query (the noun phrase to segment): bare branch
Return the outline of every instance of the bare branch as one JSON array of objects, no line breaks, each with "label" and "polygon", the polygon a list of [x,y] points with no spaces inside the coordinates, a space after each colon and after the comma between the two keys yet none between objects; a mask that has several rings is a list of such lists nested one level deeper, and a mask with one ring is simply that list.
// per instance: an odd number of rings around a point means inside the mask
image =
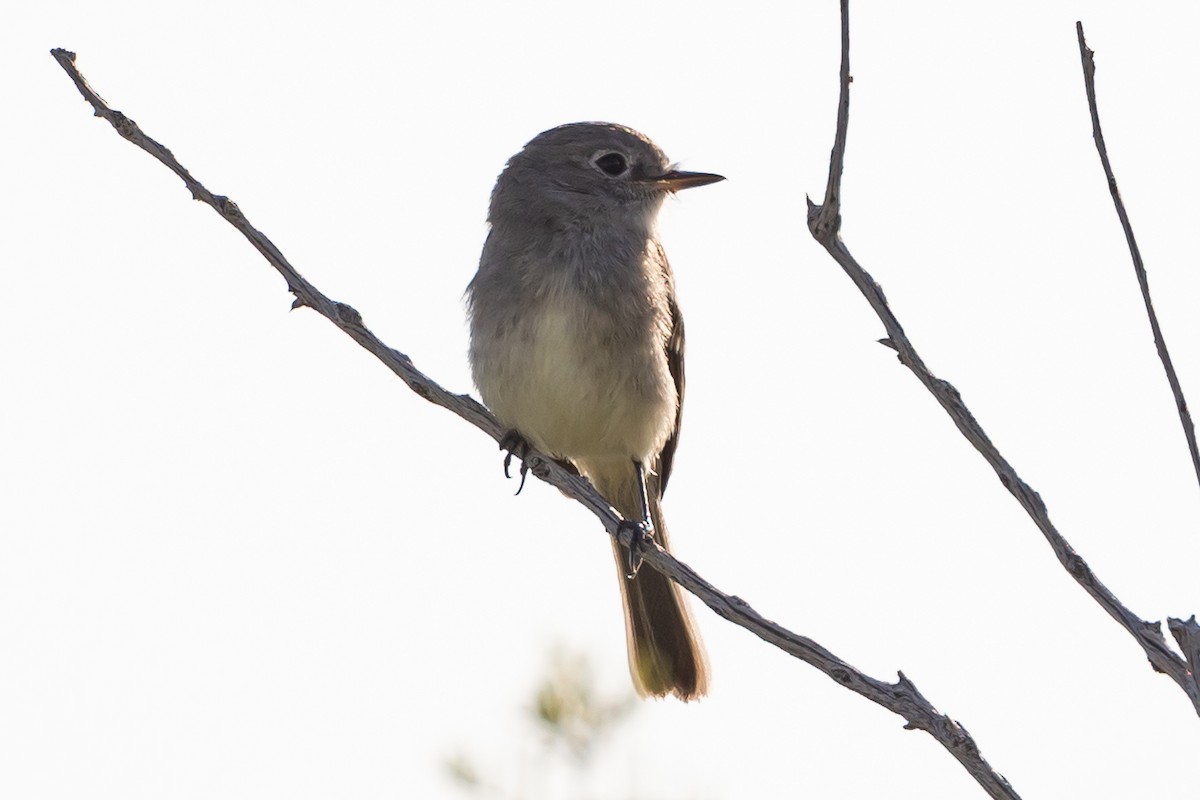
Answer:
[{"label": "bare branch", "polygon": [[840,228],[840,193],[848,129],[849,99],[849,89],[853,79],[850,73],[849,58],[849,25],[848,2],[841,2],[841,22],[840,33],[841,39],[840,88],[835,139],[830,158],[830,166],[824,203],[820,206],[815,220],[812,213],[814,209],[810,201],[809,227],[815,237],[820,231],[819,241],[822,236],[836,237]]},{"label": "bare branch", "polygon": [[888,305],[881,288],[853,257],[839,237],[840,206],[827,204],[840,202],[838,187],[841,178],[832,174],[841,171],[848,121],[848,97],[850,80],[848,70],[848,0],[842,0],[843,47],[841,96],[826,206],[819,206],[809,201],[808,221],[811,233],[855,283],[884,325],[888,337],[879,341],[897,351],[899,359],[925,386],[949,415],[960,431],[994,469],[1002,483],[1024,508],[1044,535],[1060,562],[1082,587],[1123,627],[1137,640],[1155,670],[1167,674],[1183,689],[1200,715],[1200,691],[1195,674],[1184,661],[1169,648],[1161,629],[1161,623],[1144,621],[1122,604],[1075,551],[1050,521],[1046,507],[1037,492],[1024,482],[994,445],[968,409],[954,386],[930,373]]},{"label": "bare branch", "polygon": [[1086,44],[1082,23],[1077,21],[1076,25],[1085,85],[1095,144],[1104,170],[1111,195],[1126,238],[1150,323],[1157,351],[1163,366],[1173,394],[1197,478],[1200,483],[1200,457],[1195,430],[1184,395],[1171,359],[1151,301],[1147,275],[1136,240],[1111,167],[1098,115],[1094,77],[1095,72],[1094,53]]},{"label": "bare branch", "polygon": [[[897,683],[888,683],[869,677],[812,640],[792,632],[760,615],[739,597],[723,593],[661,547],[643,544],[644,561],[688,590],[720,616],[744,628],[776,647],[816,668],[840,684],[906,719],[905,728],[924,730],[947,748],[995,798],[1019,799],[1005,779],[989,767],[966,728],[934,708],[901,671]],[[182,178],[194,197],[212,207],[242,233],[285,278],[296,299],[292,307],[310,306],[386,364],[418,395],[457,414],[499,442],[506,432],[485,408],[469,396],[452,394],[415,368],[410,358],[380,341],[363,324],[359,313],[346,304],[331,301],[295,271],[271,241],[249,223],[236,205],[226,197],[213,195],[181,166],[168,149],[144,134],[132,120],[112,109],[90,88],[74,64],[75,54],[60,48],[50,51],[100,117],[110,122],[122,136],[151,154]],[[534,474],[584,505],[596,515],[610,535],[617,536],[628,547],[630,532],[619,532],[622,518],[586,480],[563,469],[550,458],[531,450],[526,460]]]}]

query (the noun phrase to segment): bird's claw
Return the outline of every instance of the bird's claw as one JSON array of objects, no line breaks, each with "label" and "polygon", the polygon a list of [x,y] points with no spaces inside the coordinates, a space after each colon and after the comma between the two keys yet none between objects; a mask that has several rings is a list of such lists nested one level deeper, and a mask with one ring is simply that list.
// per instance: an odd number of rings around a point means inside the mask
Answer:
[{"label": "bird's claw", "polygon": [[623,520],[620,524],[618,531],[618,536],[622,530],[628,530],[630,535],[630,545],[626,551],[625,572],[626,578],[631,580],[635,578],[643,562],[641,552],[643,548],[654,541],[654,529],[649,520],[643,521]]},{"label": "bird's claw", "polygon": [[526,440],[515,430],[509,430],[499,442],[500,449],[507,452],[502,465],[506,479],[512,477],[509,471],[510,464],[514,456],[521,460],[519,469],[520,483],[515,494],[519,495],[523,489],[529,468],[525,458],[532,448]]}]

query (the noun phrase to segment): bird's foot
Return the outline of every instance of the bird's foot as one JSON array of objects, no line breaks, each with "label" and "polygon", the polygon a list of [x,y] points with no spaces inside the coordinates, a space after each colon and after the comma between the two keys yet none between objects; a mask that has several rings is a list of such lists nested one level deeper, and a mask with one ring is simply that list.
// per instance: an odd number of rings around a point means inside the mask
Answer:
[{"label": "bird's foot", "polygon": [[508,431],[499,442],[500,449],[507,452],[502,465],[506,479],[512,477],[509,471],[510,464],[514,456],[520,460],[519,474],[520,480],[516,495],[521,494],[529,468],[525,460],[532,447],[524,437],[514,429]]},{"label": "bird's foot", "polygon": [[643,562],[642,553],[643,548],[654,542],[654,530],[652,522],[648,519],[641,521],[635,521],[626,519],[621,522],[618,529],[618,538],[622,531],[629,530],[630,538],[630,546],[625,552],[626,559],[625,564],[626,578],[631,580],[635,578]]}]

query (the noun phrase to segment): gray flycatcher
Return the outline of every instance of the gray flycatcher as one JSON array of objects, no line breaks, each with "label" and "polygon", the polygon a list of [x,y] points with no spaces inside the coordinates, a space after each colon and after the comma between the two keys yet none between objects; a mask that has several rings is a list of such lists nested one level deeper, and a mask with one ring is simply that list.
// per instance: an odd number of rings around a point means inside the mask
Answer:
[{"label": "gray flycatcher", "polygon": [[[641,534],[669,546],[660,506],[678,441],[684,385],[684,331],[670,267],[656,233],[656,218],[668,193],[723,180],[723,176],[677,170],[648,138],[624,126],[602,123],[574,123],[540,133],[508,161],[492,192],[488,221],[491,225],[477,272],[467,291],[471,328],[470,356],[473,376],[487,406],[514,434],[507,447],[519,455],[521,440],[575,468],[590,481]],[[635,688],[643,696],[675,695],[686,701],[705,695],[708,682],[707,659],[679,587],[653,569],[636,570],[639,559],[614,542],[625,614],[630,668]]]}]

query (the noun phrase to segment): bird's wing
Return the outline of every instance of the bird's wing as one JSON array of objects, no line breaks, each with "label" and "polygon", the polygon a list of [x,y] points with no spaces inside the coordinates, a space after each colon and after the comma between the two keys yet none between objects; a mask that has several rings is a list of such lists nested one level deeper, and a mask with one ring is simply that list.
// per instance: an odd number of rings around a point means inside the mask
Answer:
[{"label": "bird's wing", "polygon": [[661,245],[656,245],[658,259],[668,286],[668,300],[671,323],[671,330],[665,346],[669,369],[675,383],[678,398],[673,429],[658,457],[655,469],[659,477],[659,495],[664,492],[669,479],[680,432],[685,385],[684,358],[685,343],[683,319],[675,296],[673,276],[665,253]]}]

